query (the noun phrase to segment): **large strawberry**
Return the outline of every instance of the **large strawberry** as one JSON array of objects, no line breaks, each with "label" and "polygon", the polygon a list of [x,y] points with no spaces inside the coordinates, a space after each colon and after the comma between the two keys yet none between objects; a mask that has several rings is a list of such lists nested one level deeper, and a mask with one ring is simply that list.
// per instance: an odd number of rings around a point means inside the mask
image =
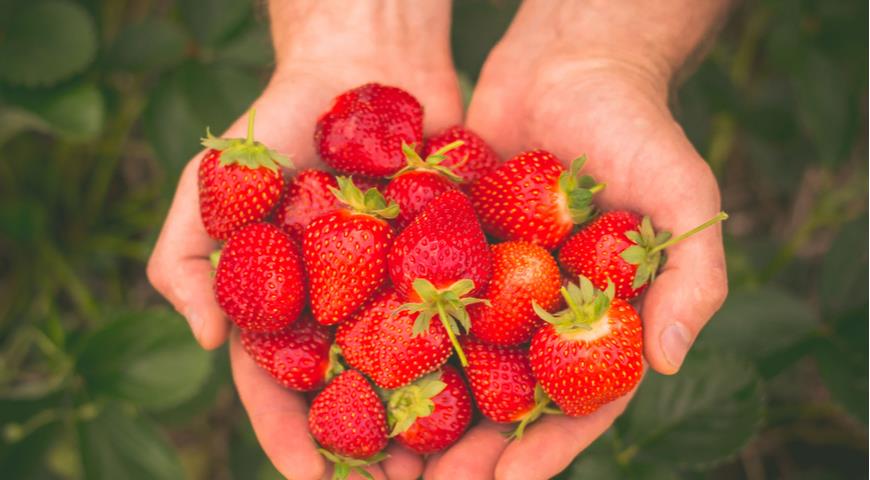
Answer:
[{"label": "large strawberry", "polygon": [[328,379],[340,366],[337,361],[337,350],[332,347],[333,335],[330,329],[318,323],[308,314],[302,314],[298,320],[283,330],[276,332],[265,332],[261,333],[245,330],[241,331],[241,341],[250,357],[280,383],[290,389],[300,391],[311,391],[322,387]]},{"label": "large strawberry", "polygon": [[318,119],[314,136],[316,149],[321,157],[328,165],[342,173],[381,177],[395,174],[405,163],[405,157],[402,152],[402,143],[422,145],[423,109],[419,102],[409,93],[399,88],[371,83],[350,90],[335,98],[330,108]]},{"label": "large strawberry", "polygon": [[569,234],[575,224],[581,224],[588,220],[594,212],[591,196],[604,186],[595,184],[590,176],[577,177],[586,157],[575,159],[567,171],[556,156],[543,150],[533,150],[516,156],[476,182],[471,188],[471,198],[484,229],[487,233],[501,240],[521,240],[538,244],[549,250],[556,248]]},{"label": "large strawberry", "polygon": [[664,260],[664,249],[714,224],[727,219],[727,213],[721,212],[703,224],[675,238],[668,231],[655,234],[650,219],[628,211],[611,211],[603,214],[568,239],[559,253],[559,261],[563,268],[574,276],[585,276],[600,290],[606,289],[608,282],[614,282],[616,298],[630,300],[640,295],[655,278],[658,269]]},{"label": "large strawberry", "polygon": [[500,162],[500,158],[488,144],[472,131],[461,126],[453,126],[426,140],[424,148],[424,155],[429,155],[456,141],[462,141],[464,144],[444,154],[443,166],[449,168],[462,179],[462,184],[470,184],[476,181],[496,168]]},{"label": "large strawberry", "polygon": [[263,220],[273,209],[278,202],[281,195],[284,183],[280,167],[291,167],[290,159],[253,140],[254,110],[250,110],[247,137],[243,139],[230,139],[216,138],[207,131],[207,137],[202,140],[202,145],[208,148],[198,168],[198,176],[200,211],[203,224],[208,235],[217,240],[226,240],[235,231],[245,225]]},{"label": "large strawberry", "polygon": [[471,333],[480,340],[497,345],[513,345],[527,342],[537,328],[541,326],[542,321],[533,310],[533,301],[549,312],[557,308],[560,302],[561,275],[555,260],[549,252],[537,245],[526,242],[505,242],[492,247],[494,271],[487,293],[483,298],[489,300],[489,305],[480,304],[469,307],[469,312],[471,319]]},{"label": "large strawberry", "polygon": [[363,466],[375,463],[387,456],[381,452],[388,444],[386,413],[383,404],[375,391],[363,375],[354,370],[346,370],[331,381],[312,401],[308,415],[309,430],[322,448],[318,451],[335,464],[335,477],[346,478],[352,469],[366,476]]},{"label": "large strawberry", "polygon": [[537,307],[538,314],[549,323],[537,331],[530,345],[529,358],[532,370],[544,390],[565,414],[575,416],[590,414],[602,406],[632,391],[642,377],[642,326],[640,317],[628,302],[613,297],[614,288],[612,284],[603,292],[596,290],[588,279],[580,276],[580,285],[571,283],[563,292],[568,308],[553,315]]},{"label": "large strawberry", "polygon": [[275,222],[295,240],[301,244],[305,227],[316,218],[324,214],[329,213],[339,208],[343,205],[329,188],[338,188],[338,183],[332,174],[318,170],[310,169],[298,173],[289,183],[276,211]]},{"label": "large strawberry", "polygon": [[434,313],[445,326],[462,364],[466,361],[456,337],[460,332],[458,325],[462,325],[467,332],[470,326],[466,305],[479,302],[472,296],[486,290],[492,275],[492,256],[469,200],[460,191],[450,191],[433,200],[420,215],[397,237],[389,254],[389,274],[396,290],[411,301],[402,307],[421,313],[426,322]]},{"label": "large strawberry", "polygon": [[378,294],[338,327],[336,341],[347,363],[367,375],[380,387],[390,389],[401,387],[420,377],[437,369],[446,362],[451,353],[450,340],[441,323],[431,323],[419,318],[421,314],[404,310],[396,312],[402,305],[401,297],[391,288],[387,287],[384,291]]},{"label": "large strawberry", "polygon": [[454,174],[451,170],[441,165],[445,154],[462,145],[461,140],[447,145],[429,155],[424,159],[409,145],[403,144],[402,148],[407,158],[407,165],[392,177],[384,192],[386,198],[396,202],[400,208],[400,213],[393,222],[399,231],[406,226],[433,200],[448,191],[455,190],[457,184],[461,179]]},{"label": "large strawberry", "polygon": [[220,255],[215,276],[214,286],[217,302],[228,316],[242,329],[261,332],[282,330],[297,319],[305,304],[305,277],[298,247],[289,236],[275,226],[265,223],[256,223],[242,227],[230,237]]},{"label": "large strawberry", "polygon": [[384,282],[387,277],[387,255],[393,239],[392,229],[385,219],[394,218],[398,212],[398,207],[393,203],[387,204],[380,193],[374,187],[363,194],[348,177],[338,177],[339,189],[331,189],[347,207],[318,217],[307,226],[304,232],[303,253],[310,284],[311,310],[317,321],[325,325],[333,325],[342,321],[362,305]]},{"label": "large strawberry", "polygon": [[443,450],[457,441],[466,430],[471,420],[472,411],[470,395],[460,374],[454,367],[447,365],[439,371],[426,376],[410,385],[391,392],[387,406],[388,421],[391,428],[391,436],[404,446],[420,454],[430,454]]}]

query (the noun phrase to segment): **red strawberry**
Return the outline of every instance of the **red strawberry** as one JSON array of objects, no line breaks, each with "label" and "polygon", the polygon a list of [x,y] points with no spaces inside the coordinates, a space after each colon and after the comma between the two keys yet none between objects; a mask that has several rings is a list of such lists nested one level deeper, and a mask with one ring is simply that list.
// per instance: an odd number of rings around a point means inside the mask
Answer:
[{"label": "red strawberry", "polygon": [[276,213],[275,222],[295,240],[301,244],[305,227],[317,217],[338,209],[343,205],[331,191],[329,187],[337,188],[338,184],[333,175],[323,171],[311,169],[300,172],[294,177],[288,186]]},{"label": "red strawberry", "polygon": [[505,242],[492,247],[494,271],[487,293],[483,298],[489,300],[490,306],[481,304],[471,306],[468,311],[471,318],[471,333],[480,340],[497,345],[513,345],[527,342],[535,331],[543,322],[533,310],[532,303],[536,302],[547,311],[557,308],[560,302],[561,275],[555,260],[550,253],[541,247],[527,242]]},{"label": "red strawberry", "polygon": [[425,319],[418,319],[422,315],[405,310],[396,312],[402,305],[402,301],[392,288],[388,288],[375,297],[339,326],[336,340],[347,363],[367,375],[380,387],[390,389],[401,387],[420,377],[437,369],[446,362],[451,353],[451,343],[442,323],[430,323]]},{"label": "red strawberry", "polygon": [[578,178],[579,171],[585,161],[585,157],[576,158],[568,171],[563,167],[559,159],[552,154],[541,149],[520,154],[482,178],[471,187],[471,198],[485,231],[496,238],[504,240],[522,240],[538,244],[549,250],[556,248],[569,234],[575,224],[582,224],[593,214],[592,195],[604,186],[595,184],[591,177],[585,176]]},{"label": "red strawberry", "polygon": [[273,209],[278,202],[283,188],[283,179],[279,166],[292,166],[288,158],[253,140],[253,126],[255,111],[250,110],[247,139],[224,139],[213,137],[209,131],[201,143],[209,149],[201,161],[198,172],[200,211],[203,224],[208,235],[217,240],[227,240],[234,231],[245,225],[263,220]]},{"label": "red strawberry", "polygon": [[325,325],[333,325],[342,321],[362,305],[383,283],[387,276],[387,255],[393,239],[393,231],[384,218],[394,218],[399,211],[394,202],[387,205],[378,190],[370,189],[364,195],[348,177],[338,177],[339,189],[331,189],[347,207],[318,217],[307,226],[304,232],[303,247],[304,260],[310,283],[311,310],[317,321]]},{"label": "red strawberry", "polygon": [[721,212],[710,220],[692,230],[672,239],[670,233],[666,232],[656,234],[648,217],[643,217],[630,211],[611,211],[603,214],[570,238],[562,248],[559,254],[559,263],[574,276],[586,276],[597,289],[604,290],[610,281],[615,285],[615,297],[630,300],[640,295],[655,278],[658,269],[663,260],[664,249],[706,228],[727,218],[727,214]]},{"label": "red strawberry", "polygon": [[308,415],[309,431],[322,447],[320,451],[325,457],[335,463],[335,477],[346,478],[351,469],[363,472],[361,467],[381,460],[387,456],[380,453],[388,444],[386,415],[384,407],[376,392],[362,374],[354,370],[347,370],[336,377],[312,401]]},{"label": "red strawberry", "polygon": [[275,226],[265,223],[256,223],[243,227],[231,236],[221,253],[217,267],[214,286],[217,302],[228,316],[242,329],[262,332],[282,330],[296,320],[305,304],[305,281],[303,268],[298,248],[291,238]]},{"label": "red strawberry", "polygon": [[335,98],[330,108],[318,119],[314,136],[315,145],[319,154],[328,165],[342,173],[379,177],[392,175],[402,168],[406,161],[401,148],[402,142],[419,146],[422,140],[423,110],[419,102],[409,93],[399,88],[370,83],[348,91]]},{"label": "red strawberry", "polygon": [[536,332],[531,343],[529,358],[532,370],[544,390],[566,415],[577,416],[590,414],[602,406],[632,391],[642,377],[642,326],[640,317],[630,304],[613,296],[612,283],[605,292],[597,291],[588,279],[580,276],[580,286],[571,283],[563,293],[569,308],[553,315],[537,308],[539,315],[549,323]]},{"label": "red strawberry", "polygon": [[329,328],[319,324],[308,314],[303,314],[296,322],[281,331],[261,333],[243,330],[241,334],[241,341],[247,352],[256,363],[278,381],[289,389],[300,391],[310,391],[322,387],[336,366],[336,351],[331,355],[333,335]]},{"label": "red strawberry", "polygon": [[496,168],[500,162],[500,158],[485,141],[472,131],[460,126],[453,126],[428,139],[424,147],[424,155],[430,155],[441,148],[457,141],[462,141],[463,145],[446,153],[442,165],[449,168],[462,179],[462,184],[470,184],[476,181]]},{"label": "red strawberry", "polygon": [[403,144],[403,151],[407,158],[407,166],[394,175],[384,191],[385,198],[396,202],[400,208],[400,215],[393,221],[398,230],[404,229],[430,202],[444,193],[456,189],[456,182],[462,180],[449,169],[439,164],[445,159],[444,155],[462,144],[458,141],[447,145],[430,155],[424,161],[410,145]]},{"label": "red strawberry", "polygon": [[446,364],[441,371],[427,376],[410,385],[391,393],[387,406],[388,422],[392,429],[391,434],[399,443],[420,454],[430,454],[443,450],[457,441],[467,429],[471,420],[472,411],[470,395],[460,374],[454,367]]}]

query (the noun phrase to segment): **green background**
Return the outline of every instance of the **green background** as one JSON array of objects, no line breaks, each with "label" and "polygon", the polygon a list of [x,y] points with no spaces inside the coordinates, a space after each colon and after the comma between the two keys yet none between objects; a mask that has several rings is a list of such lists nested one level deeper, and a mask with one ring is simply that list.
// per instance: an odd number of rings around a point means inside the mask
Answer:
[{"label": "green background", "polygon": [[[273,478],[277,476],[258,447],[231,385],[225,348],[209,354],[196,347],[184,323],[148,285],[143,270],[182,165],[196,150],[205,124],[218,131],[242,113],[263,85],[272,62],[264,16],[249,0],[122,1],[118,0],[0,0],[0,471],[3,478],[189,479]],[[703,333],[679,377],[648,376],[624,417],[563,474],[564,478],[866,478],[868,457],[867,54],[867,1],[766,0],[745,3],[735,13],[709,57],[673,97],[673,107],[690,137],[718,176],[730,219],[725,226],[731,293],[725,306]],[[458,1],[455,6],[453,49],[465,88],[471,89],[486,53],[512,18],[516,1]]]}]

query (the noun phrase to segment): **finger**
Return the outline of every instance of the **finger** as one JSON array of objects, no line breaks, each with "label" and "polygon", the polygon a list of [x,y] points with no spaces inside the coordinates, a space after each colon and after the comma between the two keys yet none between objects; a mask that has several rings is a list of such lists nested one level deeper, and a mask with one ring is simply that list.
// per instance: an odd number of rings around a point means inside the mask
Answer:
[{"label": "finger", "polygon": [[627,395],[602,407],[591,415],[582,417],[572,417],[552,415],[546,416],[531,426],[520,440],[513,441],[504,451],[500,457],[495,471],[495,478],[501,480],[530,480],[551,478],[566,468],[577,455],[608,429],[613,422],[624,410],[632,395]]},{"label": "finger", "polygon": [[443,453],[428,459],[423,478],[430,480],[445,480],[466,479],[471,480],[492,478],[500,454],[508,444],[507,440],[503,433],[510,430],[511,425],[497,424],[486,420],[471,429],[455,444]]},{"label": "finger", "polygon": [[381,467],[389,480],[414,480],[420,477],[423,471],[423,462],[421,457],[400,445],[393,443],[387,450],[389,457],[381,463]]},{"label": "finger", "polygon": [[260,445],[277,470],[286,477],[296,480],[314,480],[322,478],[327,471],[325,460],[317,451],[314,443],[309,435],[307,416],[308,407],[303,397],[280,386],[247,355],[239,341],[238,332],[232,335],[230,349],[233,378],[242,403],[248,415]]}]

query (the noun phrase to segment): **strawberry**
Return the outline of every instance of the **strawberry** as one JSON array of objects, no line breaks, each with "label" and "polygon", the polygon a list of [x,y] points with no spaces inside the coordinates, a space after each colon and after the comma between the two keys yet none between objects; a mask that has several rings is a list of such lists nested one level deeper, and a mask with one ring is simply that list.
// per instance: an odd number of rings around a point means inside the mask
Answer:
[{"label": "strawberry", "polygon": [[559,261],[563,268],[574,276],[585,276],[600,290],[606,289],[608,282],[614,282],[616,298],[630,300],[640,295],[654,279],[663,259],[664,249],[728,217],[725,212],[721,212],[707,222],[675,238],[668,232],[656,233],[653,229],[650,219],[628,211],[611,211],[603,214],[570,238],[559,252]]},{"label": "strawberry", "polygon": [[569,308],[553,315],[536,306],[536,312],[549,323],[537,331],[532,340],[529,353],[531,368],[543,389],[566,415],[577,416],[590,414],[602,406],[632,391],[642,377],[642,326],[640,317],[629,303],[613,296],[615,287],[611,283],[604,292],[595,289],[588,279],[580,276],[580,285],[572,283],[562,291]]},{"label": "strawberry", "polygon": [[513,345],[527,342],[535,331],[543,322],[533,310],[532,303],[536,302],[547,311],[557,308],[560,302],[561,275],[555,260],[549,252],[537,245],[526,242],[506,242],[491,247],[493,259],[493,276],[486,295],[482,297],[490,301],[489,307],[482,304],[470,306],[469,313],[471,320],[471,333],[477,338],[485,342],[498,345]]},{"label": "strawberry", "polygon": [[385,219],[396,217],[399,208],[392,201],[388,206],[380,193],[374,187],[363,194],[348,177],[338,177],[339,189],[329,188],[347,207],[318,217],[305,228],[303,242],[303,252],[306,270],[309,276],[311,309],[316,320],[325,325],[333,325],[342,321],[362,305],[384,282],[387,276],[387,255],[393,239],[392,229]]},{"label": "strawberry", "polygon": [[596,185],[590,176],[578,177],[578,173],[585,161],[585,155],[572,162],[570,169],[566,170],[556,156],[543,150],[533,150],[516,156],[476,182],[471,188],[471,198],[484,229],[487,233],[501,240],[520,240],[535,243],[549,250],[555,249],[569,234],[575,224],[582,224],[590,218],[594,211],[592,200],[593,194],[603,188],[602,184]]},{"label": "strawberry", "polygon": [[329,173],[318,170],[310,169],[298,173],[289,183],[276,212],[275,222],[295,240],[301,244],[305,227],[317,217],[341,208],[342,204],[329,188],[338,188],[336,178]]},{"label": "strawberry", "polygon": [[442,323],[424,323],[420,315],[406,310],[394,313],[402,304],[401,298],[394,290],[387,287],[337,328],[336,340],[347,363],[368,376],[380,387],[390,389],[401,387],[420,377],[437,369],[446,362],[451,353],[451,343]]},{"label": "strawberry", "polygon": [[397,292],[410,299],[411,303],[405,304],[401,308],[423,313],[424,324],[436,313],[444,325],[462,364],[466,361],[456,337],[460,332],[458,324],[468,331],[470,323],[466,307],[481,300],[471,297],[477,293],[485,291],[492,275],[492,256],[471,205],[466,196],[458,191],[449,191],[431,202],[418,217],[399,234],[388,256],[390,277]]},{"label": "strawberry", "polygon": [[455,183],[461,180],[449,169],[439,164],[444,160],[445,154],[462,145],[461,140],[447,145],[427,156],[425,160],[410,146],[403,143],[402,147],[407,159],[407,166],[392,177],[384,192],[386,198],[396,202],[400,208],[399,216],[393,222],[399,231],[406,226],[433,200],[442,194],[457,188]]},{"label": "strawberry", "polygon": [[389,397],[387,408],[388,421],[391,428],[390,436],[395,438],[401,444],[419,454],[430,454],[446,449],[460,438],[470,424],[472,411],[470,394],[459,372],[453,366],[445,365],[441,370],[422,378],[413,384],[392,392]]},{"label": "strawberry", "polygon": [[456,141],[462,141],[463,145],[446,153],[442,165],[449,168],[462,179],[462,184],[470,184],[476,181],[496,168],[500,162],[500,158],[485,141],[472,131],[460,126],[453,126],[430,138],[426,142],[423,149],[424,155],[429,155]]},{"label": "strawberry", "polygon": [[198,168],[198,180],[200,211],[203,224],[208,235],[217,240],[227,240],[233,232],[245,225],[263,220],[273,209],[279,200],[284,182],[279,166],[290,167],[291,163],[288,158],[253,140],[254,110],[250,110],[247,137],[243,139],[225,139],[213,137],[207,129],[207,137],[202,140],[202,145],[208,148]]},{"label": "strawberry", "polygon": [[335,98],[330,108],[317,121],[314,137],[315,145],[319,155],[331,167],[342,173],[380,177],[392,175],[402,168],[406,161],[401,148],[403,142],[420,146],[422,141],[423,109],[419,102],[409,93],[399,88],[369,83],[346,92]]},{"label": "strawberry", "polygon": [[219,257],[214,285],[217,302],[228,316],[241,328],[258,332],[278,331],[285,328],[296,320],[305,305],[305,277],[298,248],[291,238],[275,226],[265,223],[254,223],[241,228],[230,237]]},{"label": "strawberry", "polygon": [[245,330],[241,331],[241,341],[250,357],[280,383],[286,387],[298,391],[309,391],[321,388],[339,366],[337,362],[337,350],[331,348],[333,335],[329,328],[319,324],[308,314],[303,314],[297,321],[283,330],[276,332],[254,332]]},{"label": "strawberry", "polygon": [[326,458],[335,463],[335,477],[346,478],[352,469],[366,476],[363,466],[375,463],[387,456],[381,452],[388,444],[386,415],[384,407],[376,392],[362,374],[354,370],[347,370],[336,377],[315,397],[310,406],[308,415],[309,431],[321,446],[319,450]]}]

